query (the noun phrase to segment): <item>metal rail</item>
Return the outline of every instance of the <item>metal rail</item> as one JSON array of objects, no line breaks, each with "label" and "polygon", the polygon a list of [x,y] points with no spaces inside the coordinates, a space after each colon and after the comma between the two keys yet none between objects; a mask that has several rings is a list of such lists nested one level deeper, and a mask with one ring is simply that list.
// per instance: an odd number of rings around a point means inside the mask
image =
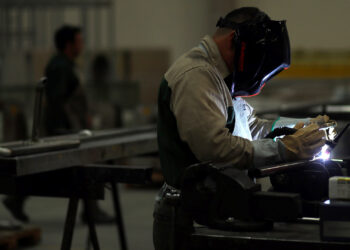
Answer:
[{"label": "metal rail", "polygon": [[304,167],[308,164],[312,162],[314,162],[314,160],[306,160],[302,161],[290,162],[277,165],[259,168],[250,169],[249,172],[249,176],[257,178],[261,178],[269,176],[275,174],[287,171],[288,170],[293,170]]}]

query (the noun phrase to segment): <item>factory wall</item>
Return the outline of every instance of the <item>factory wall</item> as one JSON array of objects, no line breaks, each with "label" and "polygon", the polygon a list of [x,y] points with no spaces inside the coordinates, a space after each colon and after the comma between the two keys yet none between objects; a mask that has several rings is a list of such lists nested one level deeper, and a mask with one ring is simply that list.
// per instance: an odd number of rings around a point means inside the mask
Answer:
[{"label": "factory wall", "polygon": [[116,12],[116,46],[120,48],[165,48],[170,49],[171,58],[174,59],[198,43],[199,39],[207,33],[210,24],[208,18],[210,12],[211,0],[178,0],[174,1],[168,0],[117,0],[115,4]]},{"label": "factory wall", "polygon": [[[282,1],[268,0],[175,0],[115,0],[111,14],[108,10],[90,9],[86,12],[84,33],[86,44],[86,49],[79,66],[82,83],[91,84],[91,60],[98,54],[103,53],[111,61],[112,83],[118,95],[126,98],[112,97],[114,102],[122,106],[130,106],[129,103],[146,107],[151,110],[155,105],[159,82],[164,73],[171,63],[183,53],[196,45],[205,34],[212,34],[215,30],[215,25],[219,16],[223,16],[232,9],[243,6],[256,6],[265,11],[274,19],[286,19],[293,53],[291,69],[279,75],[276,79],[288,80],[292,77],[302,79],[303,87],[312,79],[323,79],[322,86],[330,85],[326,78],[335,78],[337,83],[350,85],[350,34],[347,30],[350,17],[347,12],[350,6],[350,0],[307,0]],[[32,46],[24,40],[25,48],[17,49],[17,39],[12,46],[0,52],[0,87],[10,87],[7,92],[2,90],[0,97],[4,100],[12,99],[21,102],[25,99],[17,97],[17,92],[33,92],[34,83],[42,76],[43,69],[54,50],[52,40],[53,31],[64,23],[84,25],[83,7],[68,7],[61,13],[54,9],[37,8],[34,28],[37,32],[37,44]],[[342,88],[338,90],[331,84],[336,93],[344,92]],[[129,100],[128,105],[124,104],[124,99]],[[45,22],[37,17],[49,19]],[[133,94],[132,99],[125,92]],[[31,104],[24,106],[31,110]],[[303,94],[300,98],[308,99]],[[290,99],[295,100],[294,94]]]},{"label": "factory wall", "polygon": [[273,19],[286,19],[290,36],[291,44],[292,48],[313,49],[350,49],[350,34],[348,31],[348,25],[350,22],[349,8],[350,10],[350,1],[346,0],[337,0],[333,1],[323,0],[310,0],[306,1],[302,0],[286,1],[282,1],[266,0],[262,1],[256,0],[237,0],[234,5],[238,7],[245,6],[256,6],[267,12]]},{"label": "factory wall", "polygon": [[290,35],[292,49],[305,49],[309,50],[322,49],[350,49],[350,34],[347,30],[350,19],[348,12],[350,8],[350,0],[337,0],[333,1],[323,0],[296,0],[292,1],[258,0],[222,0],[218,1],[212,0],[194,0],[190,1],[182,0],[175,1],[167,0],[117,0],[115,5],[116,11],[116,45],[121,48],[157,47],[170,48],[172,61],[197,43],[200,38],[205,34],[213,32],[217,18],[233,8],[245,6],[256,6],[267,12],[273,19],[286,19]]},{"label": "factory wall", "polygon": [[[243,6],[257,6],[268,13],[273,19],[286,19],[293,51],[297,50],[346,50],[350,48],[350,35],[348,31],[350,1],[346,0],[307,0],[282,1],[268,0],[222,0],[218,1],[212,0],[179,0],[175,1],[169,0],[115,0],[113,8],[114,13],[112,20],[106,10],[96,11],[92,14],[90,9],[86,17],[88,28],[84,33],[86,37],[86,49],[91,51],[117,49],[123,50],[146,49],[155,50],[153,49],[169,50],[170,63],[183,53],[197,44],[201,37],[214,31],[217,18],[226,14],[229,10]],[[50,21],[48,27],[43,27],[43,23],[35,22],[39,44],[34,47],[27,47],[21,50],[14,46],[3,51],[4,57],[0,64],[3,68],[3,73],[0,77],[5,84],[22,82],[26,79],[32,80],[34,73],[26,69],[20,74],[12,69],[15,64],[17,69],[25,68],[27,64],[34,64],[31,60],[36,58],[30,54],[51,54],[53,48],[52,39],[52,32],[63,23],[81,25],[82,19],[79,8],[65,8],[64,14],[60,15],[53,11],[46,13],[46,9],[37,9],[37,16],[58,16]],[[92,18],[100,16],[97,22]],[[110,39],[111,34],[115,39]],[[114,23],[111,28],[110,23]]]}]

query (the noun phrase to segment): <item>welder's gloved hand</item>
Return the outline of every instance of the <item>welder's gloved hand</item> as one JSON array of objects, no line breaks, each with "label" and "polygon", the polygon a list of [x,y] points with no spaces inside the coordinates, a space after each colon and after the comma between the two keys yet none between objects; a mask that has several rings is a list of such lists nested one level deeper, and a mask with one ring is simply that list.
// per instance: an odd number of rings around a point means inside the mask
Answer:
[{"label": "welder's gloved hand", "polygon": [[304,127],[305,124],[302,122],[298,122],[293,128],[297,130],[298,130]]},{"label": "welder's gloved hand", "polygon": [[322,147],[325,143],[324,137],[325,135],[324,131],[319,131],[319,126],[315,124],[311,124],[303,128],[300,128],[301,124],[297,124],[295,128],[298,129],[294,134],[288,135],[281,139],[284,145],[285,149],[285,160],[288,161],[302,160],[306,159],[310,159],[320,151]]},{"label": "welder's gloved hand", "polygon": [[[336,127],[336,122],[334,120],[330,120],[330,118],[326,115],[318,115],[317,117],[310,119],[310,123],[314,123],[318,125],[322,128],[322,126],[326,123],[330,122],[331,123],[335,123],[334,127],[335,125]],[[332,127],[327,129],[326,130],[326,139],[329,140],[334,140],[337,134],[335,129]]]},{"label": "welder's gloved hand", "polygon": [[313,123],[319,125],[321,128],[323,124],[328,122],[331,119],[326,115],[318,115],[317,117],[313,118],[310,119],[310,123],[312,124]]}]

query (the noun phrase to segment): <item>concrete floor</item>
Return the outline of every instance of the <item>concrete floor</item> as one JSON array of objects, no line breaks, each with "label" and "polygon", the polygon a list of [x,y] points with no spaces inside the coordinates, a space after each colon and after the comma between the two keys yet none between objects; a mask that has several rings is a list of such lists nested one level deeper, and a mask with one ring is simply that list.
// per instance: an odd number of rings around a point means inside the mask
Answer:
[{"label": "concrete floor", "polygon": [[[152,216],[154,199],[158,189],[131,189],[124,186],[120,185],[120,197],[126,232],[128,245],[130,250],[134,249],[141,250],[149,250],[153,249],[152,236]],[[26,204],[25,209],[31,220],[31,224],[41,227],[42,231],[42,242],[37,246],[24,249],[33,250],[43,250],[60,249],[63,232],[63,227],[68,203],[68,199],[60,199],[35,197],[31,197]],[[106,250],[115,250],[120,249],[116,226],[114,225],[97,226],[97,232],[101,249]],[[74,234],[72,250],[86,249],[87,243],[87,236],[88,230],[86,226],[80,222],[80,214],[82,203],[79,203],[79,208],[78,217]],[[101,207],[110,214],[113,214],[113,206],[110,191],[106,189],[106,196],[104,201],[100,201]],[[12,219],[10,213],[0,204],[0,219]]]}]

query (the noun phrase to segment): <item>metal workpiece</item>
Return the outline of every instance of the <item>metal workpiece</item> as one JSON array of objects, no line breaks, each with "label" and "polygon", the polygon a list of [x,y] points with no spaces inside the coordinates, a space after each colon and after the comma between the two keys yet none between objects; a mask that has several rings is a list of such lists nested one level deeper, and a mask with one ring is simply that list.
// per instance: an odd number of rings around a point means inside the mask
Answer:
[{"label": "metal workpiece", "polygon": [[302,168],[306,166],[310,163],[317,162],[314,160],[303,160],[301,161],[289,162],[276,165],[263,167],[259,168],[253,168],[249,169],[248,174],[249,172],[249,176],[256,178],[261,178],[287,171],[288,170],[295,170],[299,168]]},{"label": "metal workpiece", "polygon": [[77,147],[27,155],[11,157],[0,157],[0,173],[8,173],[19,176],[32,174],[61,169],[74,166],[80,166],[92,163],[126,157],[134,156],[149,153],[153,153],[158,151],[157,138],[155,126],[147,126],[135,129],[130,129],[99,131],[92,131],[92,135],[85,138],[78,134],[53,137],[49,138],[43,138],[43,140],[55,140],[59,141],[75,140],[79,139],[81,143]]}]

